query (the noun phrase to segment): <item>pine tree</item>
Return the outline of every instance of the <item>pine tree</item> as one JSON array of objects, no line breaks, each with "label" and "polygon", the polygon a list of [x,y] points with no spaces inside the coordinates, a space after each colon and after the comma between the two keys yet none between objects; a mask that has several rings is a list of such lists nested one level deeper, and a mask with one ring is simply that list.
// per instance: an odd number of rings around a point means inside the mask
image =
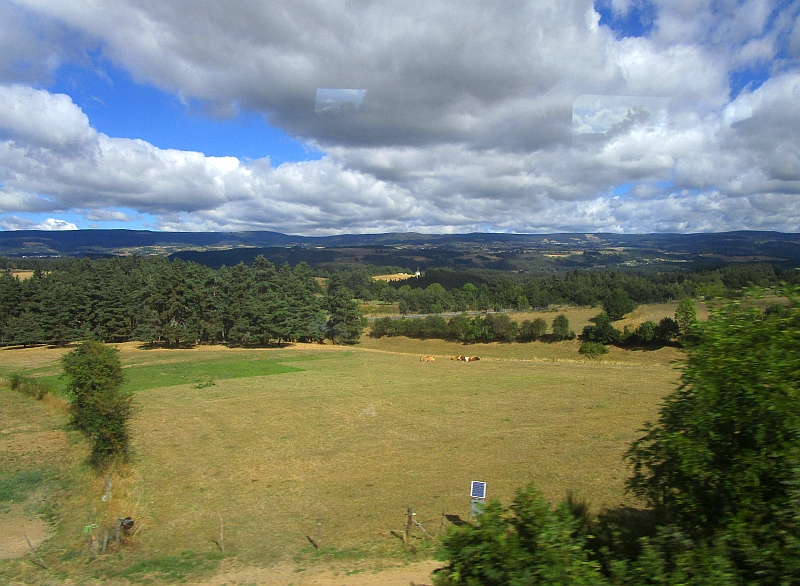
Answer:
[{"label": "pine tree", "polygon": [[351,291],[344,286],[340,286],[326,296],[325,303],[329,316],[327,324],[328,331],[326,337],[334,342],[357,343],[364,329],[363,318],[357,302],[353,298]]}]

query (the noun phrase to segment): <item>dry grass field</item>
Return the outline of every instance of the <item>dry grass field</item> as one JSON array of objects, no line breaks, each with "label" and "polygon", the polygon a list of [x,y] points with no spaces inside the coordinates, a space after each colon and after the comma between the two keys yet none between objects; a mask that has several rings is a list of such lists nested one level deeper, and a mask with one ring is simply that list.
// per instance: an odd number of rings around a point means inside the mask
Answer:
[{"label": "dry grass field", "polygon": [[[664,395],[675,388],[681,354],[671,347],[649,352],[614,349],[600,360],[583,359],[577,352],[580,342],[460,345],[439,340],[365,339],[357,346],[297,345],[273,349],[236,349],[209,347],[181,350],[143,349],[136,343],[119,344],[121,360],[136,380],[154,380],[157,386],[160,372],[187,382],[137,390],[138,412],[133,423],[134,462],[113,474],[113,499],[102,503],[103,482],[80,463],[87,450],[77,434],[64,432],[65,416],[54,407],[0,389],[0,462],[4,468],[35,466],[39,454],[50,454],[53,468],[72,479],[67,487],[52,494],[58,530],[41,548],[46,558],[65,572],[86,572],[83,528],[89,517],[102,527],[119,514],[135,516],[137,533],[121,555],[95,560],[92,571],[109,577],[136,562],[156,560],[190,551],[212,566],[222,518],[226,556],[223,566],[289,564],[299,571],[323,563],[357,564],[410,559],[407,547],[389,532],[404,529],[406,506],[413,505],[421,522],[433,533],[438,532],[442,511],[468,518],[470,480],[486,480],[489,496],[508,504],[517,488],[533,481],[554,501],[570,490],[596,509],[630,501],[623,489],[627,471],[621,456],[646,420],[652,420]],[[44,375],[58,374],[61,349],[0,350],[0,368]],[[631,322],[670,316],[674,306],[651,306],[638,309]],[[599,309],[566,310],[574,330],[579,331]],[[306,536],[315,537],[317,516],[323,517],[323,555],[314,552]],[[480,362],[460,363],[447,359],[454,354],[479,355]],[[273,374],[249,376],[263,363],[283,366],[264,370]],[[23,576],[24,571],[6,561],[0,570]],[[436,362],[420,362],[421,355],[435,355]],[[421,558],[433,551],[419,542]],[[132,581],[151,574],[126,573]],[[195,378],[180,369],[197,369]],[[539,315],[514,315],[517,321]],[[544,313],[549,323],[558,313]]]},{"label": "dry grass field", "polygon": [[397,281],[406,280],[411,278],[416,275],[409,273],[395,273],[393,274],[386,274],[382,275],[372,276],[372,279],[376,280],[393,281]]},{"label": "dry grass field", "polygon": [[17,277],[21,282],[32,277],[35,271],[27,270],[11,269],[11,275]]}]

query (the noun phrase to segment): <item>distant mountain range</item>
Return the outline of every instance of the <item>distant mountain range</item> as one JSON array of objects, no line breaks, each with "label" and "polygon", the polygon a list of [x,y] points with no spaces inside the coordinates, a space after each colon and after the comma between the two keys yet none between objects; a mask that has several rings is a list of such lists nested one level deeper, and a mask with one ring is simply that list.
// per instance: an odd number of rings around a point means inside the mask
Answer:
[{"label": "distant mountain range", "polygon": [[125,254],[152,254],[171,255],[213,266],[251,261],[259,252],[278,261],[293,264],[303,261],[313,264],[348,261],[404,266],[455,266],[468,264],[506,270],[517,267],[512,261],[535,254],[566,266],[601,263],[634,265],[658,262],[688,262],[699,258],[729,262],[768,260],[776,262],[800,262],[800,234],[749,231],[695,234],[612,234],[606,233],[508,234],[504,233],[432,234],[409,233],[351,234],[322,237],[297,236],[265,231],[227,233],[219,232],[165,232],[122,230],[34,231],[0,231],[0,256],[15,258],[74,256],[101,256]]}]

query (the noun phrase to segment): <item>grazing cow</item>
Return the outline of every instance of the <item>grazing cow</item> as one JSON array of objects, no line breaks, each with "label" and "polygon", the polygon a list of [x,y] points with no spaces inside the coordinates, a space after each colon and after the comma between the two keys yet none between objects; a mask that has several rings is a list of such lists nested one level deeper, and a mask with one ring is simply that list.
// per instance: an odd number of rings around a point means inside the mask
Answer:
[{"label": "grazing cow", "polygon": [[435,362],[435,358],[432,356],[424,356],[420,358],[420,361],[429,362]]}]

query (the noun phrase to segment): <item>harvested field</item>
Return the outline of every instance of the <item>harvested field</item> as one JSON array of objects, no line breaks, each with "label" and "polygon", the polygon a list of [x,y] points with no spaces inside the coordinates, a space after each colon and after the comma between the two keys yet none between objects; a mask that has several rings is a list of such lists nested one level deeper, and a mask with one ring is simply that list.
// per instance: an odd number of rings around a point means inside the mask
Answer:
[{"label": "harvested field", "polygon": [[372,278],[376,280],[393,281],[406,280],[411,278],[415,276],[414,274],[406,273],[396,273],[394,274],[390,274],[373,276]]},{"label": "harvested field", "polygon": [[11,271],[11,275],[17,278],[21,281],[27,280],[33,276],[34,271],[30,270],[21,270],[13,269]]}]

